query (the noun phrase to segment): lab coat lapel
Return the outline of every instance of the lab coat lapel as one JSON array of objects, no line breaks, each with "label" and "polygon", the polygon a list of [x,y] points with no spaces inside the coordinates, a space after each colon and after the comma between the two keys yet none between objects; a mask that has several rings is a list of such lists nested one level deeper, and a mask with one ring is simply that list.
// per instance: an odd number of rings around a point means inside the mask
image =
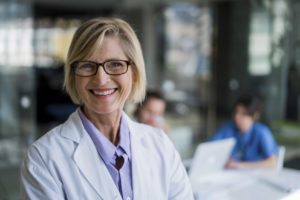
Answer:
[{"label": "lab coat lapel", "polygon": [[94,146],[88,137],[83,137],[78,146],[74,155],[74,159],[76,163],[83,175],[94,189],[98,193],[101,198],[106,199],[121,199],[119,192],[116,187],[105,165],[99,157]]},{"label": "lab coat lapel", "polygon": [[148,165],[147,167],[147,152],[144,146],[143,145],[143,133],[142,135],[143,130],[138,129],[134,123],[127,116],[127,120],[131,134],[132,164],[132,169],[133,187],[134,199],[148,199],[148,191],[156,191],[152,188],[156,186],[150,186],[149,183],[151,183],[151,175],[150,170]]},{"label": "lab coat lapel", "polygon": [[85,178],[97,193],[102,199],[115,199],[122,200],[118,190],[113,181],[103,161],[100,159],[96,149],[91,139],[89,138],[88,133],[86,133],[80,121],[79,116],[73,118],[73,122],[76,128],[71,128],[70,132],[73,133],[74,137],[78,139],[78,134],[82,136],[79,139],[77,148],[75,150],[73,158],[76,164]]}]

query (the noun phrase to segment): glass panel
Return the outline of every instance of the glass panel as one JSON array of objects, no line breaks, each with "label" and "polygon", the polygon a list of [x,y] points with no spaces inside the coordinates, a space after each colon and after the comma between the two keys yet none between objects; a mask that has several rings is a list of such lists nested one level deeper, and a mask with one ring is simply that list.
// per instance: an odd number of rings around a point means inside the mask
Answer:
[{"label": "glass panel", "polygon": [[35,35],[34,39],[35,55],[35,66],[42,68],[54,68],[61,67],[65,61],[66,55],[74,33],[80,22],[79,20],[75,19],[67,19],[61,18],[54,20],[50,18],[39,18],[35,20]]},{"label": "glass panel", "polygon": [[0,3],[0,199],[19,199],[19,168],[23,153],[27,146],[32,142],[35,135],[34,111],[34,77],[32,69],[33,59],[33,50],[32,43],[33,31],[31,13],[31,8],[29,4],[20,3],[17,1],[6,1]]},{"label": "glass panel", "polygon": [[191,157],[193,142],[196,136],[196,142],[207,134],[208,111],[210,108],[210,104],[209,100],[211,96],[209,90],[211,78],[210,59],[211,47],[212,25],[211,12],[208,7],[199,7],[192,4],[178,3],[167,8],[164,13],[165,19],[165,38],[166,42],[165,59],[165,68],[163,86],[162,86],[169,105],[170,125],[171,129],[170,136],[183,158]]},{"label": "glass panel", "polygon": [[271,72],[271,65],[269,61],[270,51],[271,53],[270,28],[270,24],[268,20],[269,20],[267,13],[268,12],[258,11],[257,11],[252,13],[250,26],[249,43],[249,56],[250,62],[248,70],[249,70],[250,75],[269,75]]}]

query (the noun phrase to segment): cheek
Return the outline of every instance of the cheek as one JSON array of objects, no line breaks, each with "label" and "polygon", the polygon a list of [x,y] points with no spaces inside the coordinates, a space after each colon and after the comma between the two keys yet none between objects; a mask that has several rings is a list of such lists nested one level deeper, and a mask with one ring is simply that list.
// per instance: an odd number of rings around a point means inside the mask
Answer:
[{"label": "cheek", "polygon": [[239,126],[241,127],[245,125],[245,119],[242,117],[237,116],[235,119],[235,123]]},{"label": "cheek", "polygon": [[80,93],[81,90],[80,85],[83,85],[79,82],[81,81],[75,80],[75,88],[78,93]]},{"label": "cheek", "polygon": [[77,92],[79,96],[79,97],[83,95],[84,91],[84,88],[86,84],[84,80],[76,79],[75,80],[75,89]]},{"label": "cheek", "polygon": [[246,121],[245,124],[246,122],[248,126],[249,125],[253,123],[253,122],[252,118],[248,118],[244,121]]}]

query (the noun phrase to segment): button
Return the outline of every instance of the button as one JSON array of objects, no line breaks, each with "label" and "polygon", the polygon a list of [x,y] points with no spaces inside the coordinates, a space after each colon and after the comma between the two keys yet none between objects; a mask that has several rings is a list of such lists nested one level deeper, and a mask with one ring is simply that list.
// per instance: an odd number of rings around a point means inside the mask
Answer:
[{"label": "button", "polygon": [[127,197],[126,200],[131,200],[131,198],[129,197]]}]

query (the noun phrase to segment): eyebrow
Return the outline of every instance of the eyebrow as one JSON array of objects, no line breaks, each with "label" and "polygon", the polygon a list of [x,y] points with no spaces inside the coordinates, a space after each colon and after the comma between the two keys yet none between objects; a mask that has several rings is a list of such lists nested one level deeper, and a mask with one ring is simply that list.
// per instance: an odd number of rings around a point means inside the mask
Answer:
[{"label": "eyebrow", "polygon": [[[100,62],[103,62],[115,60],[123,60],[128,61],[131,59],[125,58],[119,58],[114,57],[105,59],[104,60]],[[95,59],[87,58],[86,60],[89,61],[96,62],[98,61],[93,60]]]}]

